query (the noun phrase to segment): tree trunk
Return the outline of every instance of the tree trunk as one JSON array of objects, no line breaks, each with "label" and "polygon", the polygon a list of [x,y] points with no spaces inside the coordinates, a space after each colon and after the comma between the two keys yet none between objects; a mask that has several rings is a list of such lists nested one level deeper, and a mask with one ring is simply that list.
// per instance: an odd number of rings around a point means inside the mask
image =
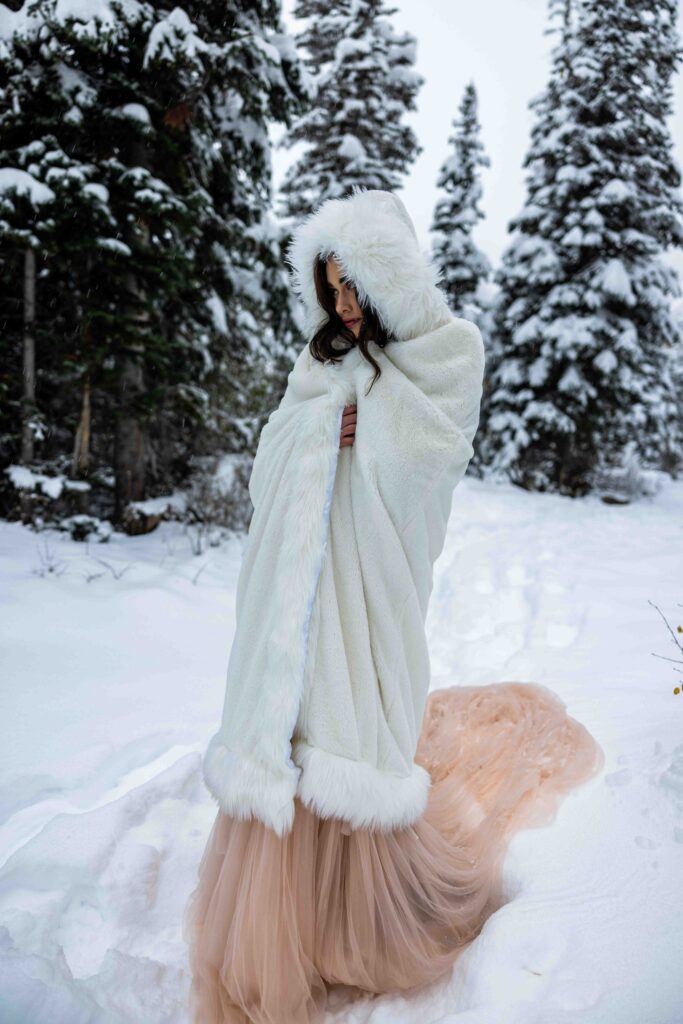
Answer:
[{"label": "tree trunk", "polygon": [[75,438],[71,470],[70,475],[72,479],[81,478],[88,475],[90,456],[91,414],[91,384],[90,369],[85,370],[82,380],[81,415]]},{"label": "tree trunk", "polygon": [[116,500],[115,518],[121,523],[126,504],[144,498],[145,489],[146,435],[135,406],[136,400],[145,393],[144,374],[141,358],[144,353],[144,345],[141,341],[129,352],[123,353],[120,358],[119,381],[119,408],[116,426],[116,454],[115,458]]},{"label": "tree trunk", "polygon": [[32,425],[32,420],[35,409],[35,346],[36,262],[34,249],[29,248],[25,250],[23,299],[24,303],[23,344],[23,374],[24,384],[22,408],[22,427],[21,458],[22,464],[29,465],[34,459],[34,435]]},{"label": "tree trunk", "polygon": [[[146,295],[143,287],[134,273],[129,273],[127,282],[128,290],[136,310],[136,322],[139,327],[136,337],[120,350],[117,358],[119,387],[115,437],[115,520],[123,524],[125,508],[128,502],[142,500],[145,496],[147,449],[147,437],[140,411],[139,399],[145,394],[146,388],[144,376],[145,332],[149,319],[145,306]],[[132,164],[147,167],[148,163],[144,145],[137,140],[131,147]],[[137,223],[145,241],[149,241],[149,226],[142,220]]]}]

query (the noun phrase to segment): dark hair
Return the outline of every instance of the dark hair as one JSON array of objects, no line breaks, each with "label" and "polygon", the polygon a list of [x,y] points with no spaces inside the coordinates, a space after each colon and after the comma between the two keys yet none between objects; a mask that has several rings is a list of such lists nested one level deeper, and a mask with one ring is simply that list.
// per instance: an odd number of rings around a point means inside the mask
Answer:
[{"label": "dark hair", "polygon": [[[370,386],[371,387],[382,373],[377,361],[369,354],[367,342],[371,339],[383,349],[389,341],[395,340],[385,327],[378,313],[370,303],[363,303],[358,299],[363,318],[358,337],[346,326],[336,312],[335,303],[326,273],[327,258],[320,255],[316,258],[313,271],[316,293],[319,304],[328,315],[328,319],[316,332],[310,342],[310,350],[313,357],[323,362],[329,359],[336,361],[356,345],[364,357],[374,366],[376,371]],[[331,342],[339,336],[348,342],[348,348],[334,348]],[[344,282],[349,283],[348,277],[343,277]]]}]

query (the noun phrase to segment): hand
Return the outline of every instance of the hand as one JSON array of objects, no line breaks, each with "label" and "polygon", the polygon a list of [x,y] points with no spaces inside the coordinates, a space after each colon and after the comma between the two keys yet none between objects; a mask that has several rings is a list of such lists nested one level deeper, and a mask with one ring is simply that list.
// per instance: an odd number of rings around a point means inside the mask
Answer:
[{"label": "hand", "polygon": [[353,445],[355,438],[357,406],[354,404],[345,406],[342,414],[340,447]]}]

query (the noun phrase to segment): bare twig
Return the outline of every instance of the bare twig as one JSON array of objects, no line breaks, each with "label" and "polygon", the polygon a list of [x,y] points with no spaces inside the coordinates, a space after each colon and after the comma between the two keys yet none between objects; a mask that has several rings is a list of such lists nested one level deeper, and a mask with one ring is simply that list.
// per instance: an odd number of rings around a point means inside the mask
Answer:
[{"label": "bare twig", "polygon": [[89,583],[104,576],[104,573],[87,573],[82,573],[85,580]]},{"label": "bare twig", "polygon": [[46,538],[44,542],[45,551],[41,551],[40,542],[37,545],[38,554],[41,564],[41,568],[33,570],[34,574],[43,577],[48,574],[52,574],[56,576],[61,576],[66,569],[66,562],[62,560],[57,559],[55,555],[50,549]]},{"label": "bare twig", "polygon": [[677,649],[683,653],[683,647],[680,642],[677,638],[667,619],[661,611],[658,606],[648,599],[648,603],[656,609],[662,618],[666,626]]},{"label": "bare twig", "polygon": [[[677,650],[683,654],[683,646],[660,608],[648,599],[649,604],[656,609],[664,622],[672,640]],[[683,665],[683,659],[670,657],[651,652],[652,656],[665,660],[677,666]],[[673,670],[678,674],[683,676],[683,669],[676,667]],[[674,694],[679,694],[682,690],[678,686],[674,690]],[[677,632],[681,632],[680,625]]]},{"label": "bare twig", "polygon": [[[680,659],[668,658],[666,656],[660,655],[654,652],[651,652],[653,656],[673,663],[677,665],[681,665],[683,663]],[[683,675],[683,670],[676,670],[681,672]]]},{"label": "bare twig", "polygon": [[202,565],[194,577],[192,582],[195,586],[200,575],[204,570],[211,562],[207,562],[203,565]]},{"label": "bare twig", "polygon": [[91,557],[110,571],[115,579],[120,579],[124,573],[131,568],[131,564],[128,564],[118,571],[111,565],[103,559],[92,556]]}]

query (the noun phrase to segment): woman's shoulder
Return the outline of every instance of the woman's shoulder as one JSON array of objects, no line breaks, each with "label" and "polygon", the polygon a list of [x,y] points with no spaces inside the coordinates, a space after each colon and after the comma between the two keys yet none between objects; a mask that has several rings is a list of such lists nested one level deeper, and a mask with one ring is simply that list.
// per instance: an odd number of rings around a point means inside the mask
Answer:
[{"label": "woman's shoulder", "polygon": [[478,325],[472,321],[461,317],[453,317],[446,326],[449,336],[457,346],[460,351],[477,361],[484,362],[485,358],[485,347],[482,333]]},{"label": "woman's shoulder", "polygon": [[458,339],[462,344],[471,346],[473,348],[483,348],[483,339],[481,331],[477,324],[463,317],[451,316],[441,324],[431,333],[438,336],[440,340],[450,340]]},{"label": "woman's shoulder", "polygon": [[456,367],[464,359],[483,366],[485,357],[483,337],[480,328],[473,322],[464,318],[451,316],[424,334],[408,340],[399,340],[391,342],[386,348],[387,357],[400,368],[437,365],[441,367],[452,363]]}]

